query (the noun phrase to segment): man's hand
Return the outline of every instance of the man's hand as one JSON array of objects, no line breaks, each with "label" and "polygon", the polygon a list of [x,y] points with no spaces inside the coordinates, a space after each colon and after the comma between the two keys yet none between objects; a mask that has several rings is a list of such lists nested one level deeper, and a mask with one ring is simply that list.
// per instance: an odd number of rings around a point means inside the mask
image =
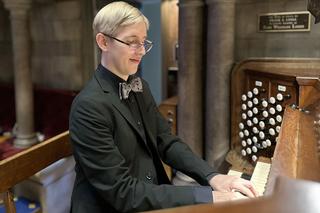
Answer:
[{"label": "man's hand", "polygon": [[226,192],[214,191],[212,192],[213,198],[213,203],[216,203],[229,201],[243,199],[249,199],[249,198],[243,195],[238,192]]},{"label": "man's hand", "polygon": [[[258,191],[253,183],[249,181],[243,179],[236,176],[230,175],[222,175],[221,174],[214,176],[209,182],[210,186],[216,191],[223,192],[232,192],[235,190],[239,191],[246,195],[250,198],[258,197],[259,196]],[[217,196],[220,196],[219,193],[217,193]]]}]

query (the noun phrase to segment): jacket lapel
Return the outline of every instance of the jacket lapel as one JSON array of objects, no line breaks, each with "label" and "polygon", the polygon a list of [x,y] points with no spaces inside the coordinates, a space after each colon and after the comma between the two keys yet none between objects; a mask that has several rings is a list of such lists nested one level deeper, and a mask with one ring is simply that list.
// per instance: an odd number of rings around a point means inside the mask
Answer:
[{"label": "jacket lapel", "polygon": [[127,121],[135,130],[139,133],[138,129],[131,113],[125,106],[121,101],[119,96],[119,92],[114,86],[114,85],[107,75],[104,72],[102,67],[99,67],[103,65],[99,65],[99,66],[96,72],[95,73],[96,79],[98,82],[100,86],[105,93],[109,93],[111,97],[110,99],[111,103]]}]

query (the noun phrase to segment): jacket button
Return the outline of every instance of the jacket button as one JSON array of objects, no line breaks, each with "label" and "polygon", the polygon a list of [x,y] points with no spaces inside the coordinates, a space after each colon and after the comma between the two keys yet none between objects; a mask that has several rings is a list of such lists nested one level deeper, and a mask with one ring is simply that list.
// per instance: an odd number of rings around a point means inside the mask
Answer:
[{"label": "jacket button", "polygon": [[151,180],[152,178],[152,173],[151,172],[147,172],[146,177],[147,180]]}]

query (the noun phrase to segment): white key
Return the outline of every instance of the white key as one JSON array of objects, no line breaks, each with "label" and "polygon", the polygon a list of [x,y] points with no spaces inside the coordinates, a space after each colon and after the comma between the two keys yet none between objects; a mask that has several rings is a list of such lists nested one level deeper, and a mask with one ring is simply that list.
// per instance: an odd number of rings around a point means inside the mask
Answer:
[{"label": "white key", "polygon": [[253,174],[251,178],[251,182],[253,182],[256,186],[258,190],[259,194],[259,196],[262,196],[264,192],[265,188],[267,182],[270,169],[271,165],[271,164],[260,162],[258,161],[255,167]]}]

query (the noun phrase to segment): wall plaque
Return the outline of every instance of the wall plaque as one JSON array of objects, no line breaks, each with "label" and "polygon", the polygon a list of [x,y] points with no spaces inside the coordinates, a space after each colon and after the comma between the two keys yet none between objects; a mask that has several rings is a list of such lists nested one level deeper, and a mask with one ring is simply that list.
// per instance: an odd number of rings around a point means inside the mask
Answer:
[{"label": "wall plaque", "polygon": [[308,12],[286,12],[284,13],[277,13],[259,14],[258,23],[258,32],[303,32],[310,31],[311,14]]}]

